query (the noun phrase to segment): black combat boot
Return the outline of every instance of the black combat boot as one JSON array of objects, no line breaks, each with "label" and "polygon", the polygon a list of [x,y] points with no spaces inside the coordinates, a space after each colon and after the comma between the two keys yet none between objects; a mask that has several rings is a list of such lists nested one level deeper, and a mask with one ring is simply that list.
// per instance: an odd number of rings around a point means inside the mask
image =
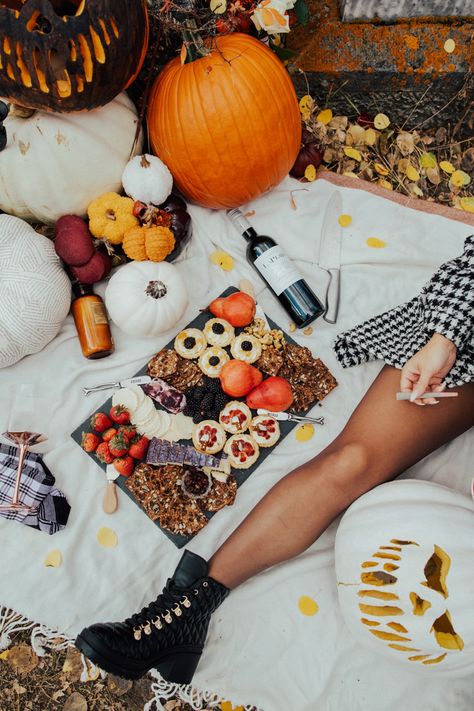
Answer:
[{"label": "black combat boot", "polygon": [[137,679],[154,667],[169,682],[186,684],[191,681],[203,650],[211,615],[227,596],[230,590],[212,578],[207,577],[208,568],[206,560],[191,552],[185,551],[172,578],[168,579],[166,586],[157,599],[123,622],[95,624],[84,629],[77,637],[75,645],[86,657],[105,671],[130,679]]}]

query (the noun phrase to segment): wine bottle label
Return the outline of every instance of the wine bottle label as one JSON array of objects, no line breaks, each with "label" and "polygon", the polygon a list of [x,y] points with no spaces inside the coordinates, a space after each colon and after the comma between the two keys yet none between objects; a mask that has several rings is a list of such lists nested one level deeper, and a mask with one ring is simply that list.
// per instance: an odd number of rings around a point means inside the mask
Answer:
[{"label": "wine bottle label", "polygon": [[106,313],[104,304],[99,302],[94,302],[96,303],[91,304],[91,308],[95,324],[100,325],[104,325],[108,324],[107,314]]},{"label": "wine bottle label", "polygon": [[280,246],[276,245],[263,253],[255,260],[254,265],[258,270],[264,279],[278,296],[289,287],[297,281],[303,278],[302,277],[292,262]]}]

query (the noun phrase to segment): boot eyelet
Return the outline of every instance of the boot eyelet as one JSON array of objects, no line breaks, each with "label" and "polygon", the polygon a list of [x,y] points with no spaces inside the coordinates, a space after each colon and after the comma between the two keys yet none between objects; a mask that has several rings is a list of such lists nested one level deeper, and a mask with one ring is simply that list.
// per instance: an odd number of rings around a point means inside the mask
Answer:
[{"label": "boot eyelet", "polygon": [[194,594],[197,595],[199,594],[199,590],[198,589],[194,589]]},{"label": "boot eyelet", "polygon": [[172,621],[171,613],[168,609],[165,615],[163,615],[164,620],[169,624],[173,622]]},{"label": "boot eyelet", "polygon": [[172,609],[172,612],[178,617],[182,615],[182,611],[178,603],[175,608]]},{"label": "boot eyelet", "polygon": [[143,630],[146,635],[150,635],[152,631],[151,629],[150,622],[147,622],[145,626],[144,625]]},{"label": "boot eyelet", "polygon": [[204,583],[203,581],[203,587],[206,588],[207,588],[209,584],[207,584],[209,583],[205,581]]},{"label": "boot eyelet", "polygon": [[181,604],[185,607],[187,608],[191,607],[191,603],[189,599],[185,596],[184,596],[183,600],[179,603]]},{"label": "boot eyelet", "polygon": [[141,639],[142,633],[141,629],[139,626],[138,628],[134,628],[133,631],[135,640],[139,641]]},{"label": "boot eyelet", "polygon": [[163,627],[163,625],[158,616],[156,619],[152,620],[152,624],[158,629],[162,629]]}]

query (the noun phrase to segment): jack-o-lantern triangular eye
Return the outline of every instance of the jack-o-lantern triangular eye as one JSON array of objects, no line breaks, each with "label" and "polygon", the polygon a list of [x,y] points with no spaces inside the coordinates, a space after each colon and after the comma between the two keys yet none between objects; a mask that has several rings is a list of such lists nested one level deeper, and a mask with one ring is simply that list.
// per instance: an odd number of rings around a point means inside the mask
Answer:
[{"label": "jack-o-lantern triangular eye", "polygon": [[451,558],[443,549],[435,544],[433,553],[425,565],[424,572],[426,579],[421,584],[440,593],[446,598],[448,597],[448,591],[446,583],[446,579],[451,565]]}]

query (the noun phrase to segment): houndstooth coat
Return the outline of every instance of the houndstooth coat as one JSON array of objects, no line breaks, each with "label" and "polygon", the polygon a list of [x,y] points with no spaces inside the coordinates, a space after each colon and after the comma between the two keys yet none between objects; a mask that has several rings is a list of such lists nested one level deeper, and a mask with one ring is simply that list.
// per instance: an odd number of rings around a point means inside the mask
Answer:
[{"label": "houndstooth coat", "polygon": [[445,381],[448,387],[458,386],[474,380],[474,234],[466,238],[462,255],[442,265],[425,286],[419,295],[408,302],[370,319],[356,327],[340,334],[334,344],[335,355],[345,368],[378,358],[399,369],[419,350],[423,347],[435,332],[442,334],[457,346],[457,358]]}]

